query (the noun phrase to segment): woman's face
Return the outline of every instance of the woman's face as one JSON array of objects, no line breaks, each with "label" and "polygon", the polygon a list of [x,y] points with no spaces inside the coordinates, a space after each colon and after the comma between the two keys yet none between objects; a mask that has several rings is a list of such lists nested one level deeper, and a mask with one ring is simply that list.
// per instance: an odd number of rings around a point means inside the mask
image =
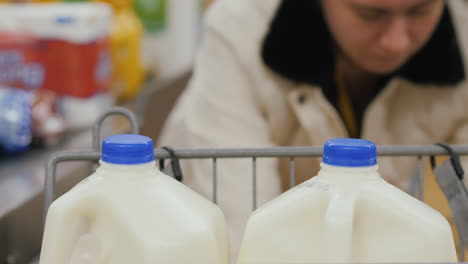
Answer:
[{"label": "woman's face", "polygon": [[444,0],[322,0],[322,6],[327,23],[341,53],[362,69],[375,74],[388,74],[399,68],[429,40],[440,19],[444,9]]}]

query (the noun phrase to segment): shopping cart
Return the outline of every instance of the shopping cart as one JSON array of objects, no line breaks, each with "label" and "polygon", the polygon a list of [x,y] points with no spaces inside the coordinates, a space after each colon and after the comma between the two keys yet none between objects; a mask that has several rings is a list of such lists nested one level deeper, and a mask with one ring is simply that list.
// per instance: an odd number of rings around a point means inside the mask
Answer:
[{"label": "shopping cart", "polygon": [[[252,206],[252,210],[257,209],[257,159],[262,158],[289,158],[289,183],[291,188],[295,186],[295,170],[296,158],[309,157],[321,157],[323,148],[321,147],[272,147],[268,148],[250,148],[228,149],[171,149],[155,148],[155,159],[160,161],[168,159],[174,162],[172,166],[178,167],[178,159],[212,159],[212,202],[218,203],[218,170],[217,165],[219,159],[234,158],[250,159],[252,163],[252,189],[253,195]],[[49,207],[54,200],[55,190],[56,167],[58,163],[68,161],[85,161],[98,162],[101,156],[101,128],[104,121],[109,117],[115,115],[122,115],[128,119],[131,124],[130,133],[138,134],[139,128],[137,120],[132,112],[124,108],[119,107],[115,107],[110,110],[100,115],[95,123],[93,127],[92,149],[88,150],[64,151],[53,154],[48,161],[46,167],[44,207],[43,216],[44,222]],[[379,156],[410,156],[417,157],[417,172],[414,177],[413,192],[419,200],[423,200],[424,195],[423,188],[422,165],[422,158],[426,156],[432,157],[450,154],[464,155],[468,155],[468,145],[453,145],[449,147],[450,149],[434,145],[416,145],[412,146],[404,145],[394,145],[390,146],[377,146],[377,152]],[[466,241],[461,240],[460,247],[461,261],[465,261],[464,254],[464,250]],[[463,224],[468,226],[468,222]]]}]

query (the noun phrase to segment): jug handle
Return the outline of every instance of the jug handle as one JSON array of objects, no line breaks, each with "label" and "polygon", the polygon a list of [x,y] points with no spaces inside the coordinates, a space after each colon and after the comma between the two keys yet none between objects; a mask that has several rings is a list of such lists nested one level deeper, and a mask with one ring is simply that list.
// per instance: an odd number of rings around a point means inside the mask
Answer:
[{"label": "jug handle", "polygon": [[325,214],[325,230],[328,262],[333,263],[350,263],[352,260],[352,249],[353,227],[355,208],[356,194],[343,192],[338,192],[333,194],[329,202],[329,204]]}]

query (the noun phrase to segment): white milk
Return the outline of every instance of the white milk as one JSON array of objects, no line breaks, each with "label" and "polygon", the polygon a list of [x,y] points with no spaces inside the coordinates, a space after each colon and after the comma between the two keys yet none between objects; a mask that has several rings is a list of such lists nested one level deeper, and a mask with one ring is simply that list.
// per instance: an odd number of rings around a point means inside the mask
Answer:
[{"label": "white milk", "polygon": [[389,263],[402,262],[457,262],[456,252],[450,226],[443,216],[425,204],[386,182],[378,175],[375,145],[370,141],[351,139],[333,139],[325,144],[323,160],[320,172],[317,176],[292,189],[255,211],[249,220],[238,259],[238,264],[251,263],[304,263],[385,262]]},{"label": "white milk", "polygon": [[218,207],[172,178],[160,172],[155,166],[152,140],[146,137],[137,135],[117,135],[106,138],[103,143],[103,153],[100,166],[97,171],[54,202],[48,212],[40,260],[40,264],[142,264],[169,263],[184,264],[189,263],[210,264],[220,264],[229,263],[228,241],[223,213]]}]

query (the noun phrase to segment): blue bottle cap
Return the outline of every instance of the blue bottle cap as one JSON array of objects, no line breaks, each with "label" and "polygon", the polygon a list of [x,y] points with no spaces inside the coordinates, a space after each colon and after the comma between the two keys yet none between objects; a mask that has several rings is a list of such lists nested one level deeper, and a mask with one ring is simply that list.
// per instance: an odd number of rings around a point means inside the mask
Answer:
[{"label": "blue bottle cap", "polygon": [[376,146],[373,142],[366,140],[356,139],[342,138],[344,139],[338,138],[327,141],[324,146],[322,162],[326,164],[335,166],[350,167],[360,167],[373,166],[377,164],[377,157]]},{"label": "blue bottle cap", "polygon": [[123,134],[117,135],[110,136],[104,139],[102,145],[102,161],[109,163],[116,164],[130,165],[135,164],[140,164],[149,162],[154,161],[154,147],[152,139],[148,137],[140,135],[130,134]]}]

